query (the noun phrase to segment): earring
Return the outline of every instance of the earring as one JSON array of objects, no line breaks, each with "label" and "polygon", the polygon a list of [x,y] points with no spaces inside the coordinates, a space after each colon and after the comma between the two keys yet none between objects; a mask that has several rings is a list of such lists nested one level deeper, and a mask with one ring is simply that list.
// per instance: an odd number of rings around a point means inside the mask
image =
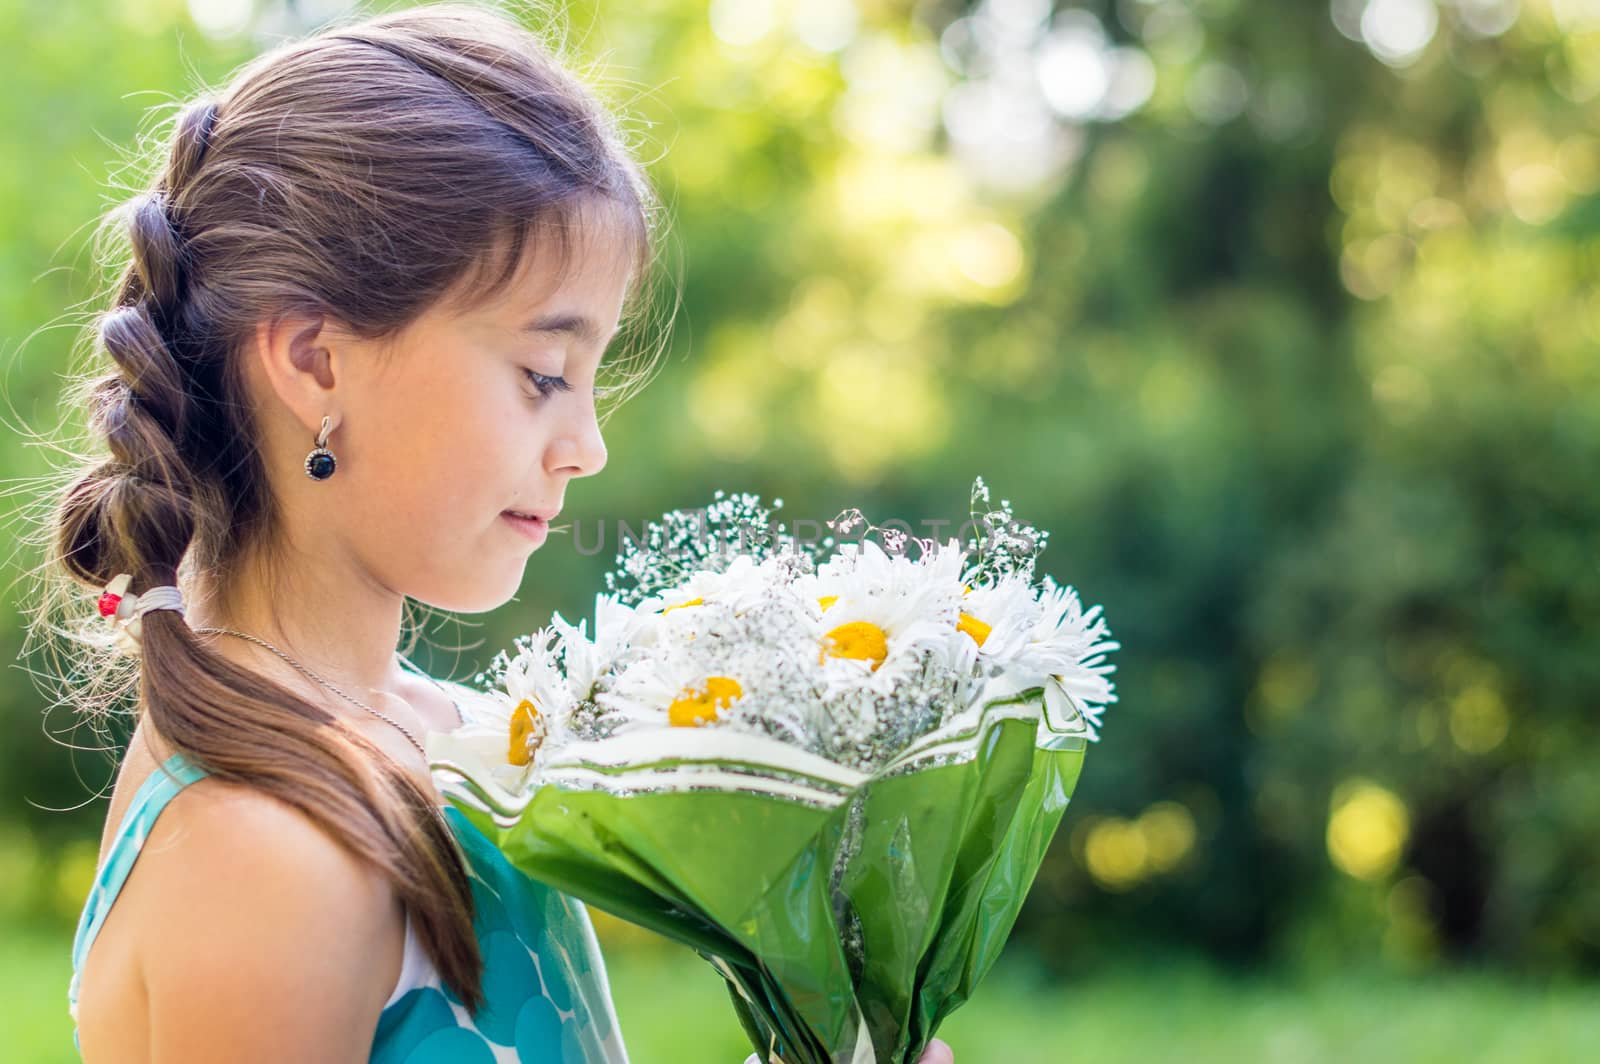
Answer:
[{"label": "earring", "polygon": [[334,474],[336,466],[336,457],[326,446],[331,430],[331,416],[325,416],[322,421],[321,429],[315,441],[315,449],[308,454],[305,461],[305,471],[313,480],[325,480]]}]

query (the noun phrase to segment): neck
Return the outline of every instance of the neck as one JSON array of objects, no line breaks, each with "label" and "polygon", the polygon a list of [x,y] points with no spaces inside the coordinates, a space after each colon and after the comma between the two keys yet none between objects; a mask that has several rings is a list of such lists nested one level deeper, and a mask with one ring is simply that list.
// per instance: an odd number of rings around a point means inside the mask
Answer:
[{"label": "neck", "polygon": [[[226,588],[207,589],[186,612],[193,628],[223,628],[262,640],[328,682],[367,702],[366,692],[396,692],[403,685],[405,669],[398,663],[398,651],[404,598],[368,578],[334,579],[327,557],[322,559],[322,571],[295,563],[267,575],[257,564],[232,568]],[[224,657],[260,672],[263,661],[275,662],[274,670],[293,669],[276,654],[248,639],[209,632],[215,650]]]}]

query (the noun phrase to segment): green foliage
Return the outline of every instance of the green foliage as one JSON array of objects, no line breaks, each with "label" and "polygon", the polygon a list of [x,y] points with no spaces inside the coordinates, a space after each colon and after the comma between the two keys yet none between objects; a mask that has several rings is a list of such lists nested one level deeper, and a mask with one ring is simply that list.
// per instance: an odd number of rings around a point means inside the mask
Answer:
[{"label": "green foliage", "polygon": [[[1350,973],[1311,983],[1262,978],[1232,978],[1202,967],[1121,968],[1066,985],[1042,977],[1013,955],[940,1030],[962,1064],[1050,1064],[1080,1056],[1111,1062],[1174,1059],[1214,1064],[1271,1059],[1330,1062],[1358,1059],[1376,1064],[1516,1064],[1583,1059],[1600,1034],[1600,1023],[1587,985],[1519,983],[1467,972],[1426,980],[1400,980],[1377,973]],[[608,951],[608,976],[631,1059],[664,1064],[736,1064],[749,1054],[720,977],[708,964],[680,946]],[[5,1032],[8,1058],[32,1064],[76,1064],[62,990],[70,973],[70,943],[64,933],[42,934],[0,924],[0,994],[9,1004]],[[1159,1022],[1152,1022],[1151,1002],[1160,1002]]]},{"label": "green foliage", "polygon": [[[985,75],[941,59],[939,36],[972,10],[961,4],[864,3],[841,48],[807,46],[785,2],[763,34],[748,3],[571,4],[572,37],[600,62],[600,89],[629,112],[673,216],[684,297],[667,370],[608,424],[609,467],[571,492],[568,529],[532,559],[524,594],[490,617],[430,625],[441,649],[418,662],[460,678],[551,614],[584,617],[618,546],[618,528],[728,489],[784,498],[786,518],[823,522],[851,505],[930,534],[960,526],[975,475],[1052,537],[1038,565],[1101,605],[1119,642],[1116,702],[1017,931],[1062,969],[1081,973],[1136,947],[1201,951],[1229,961],[1286,960],[1314,971],[1367,956],[1408,971],[1462,957],[1546,972],[1600,968],[1600,798],[1595,781],[1600,497],[1583,485],[1600,462],[1600,243],[1597,31],[1563,5],[1533,0],[1496,31],[1484,4],[1444,3],[1427,47],[1392,66],[1336,28],[1327,4],[1178,0],[1058,5],[1096,16],[1112,42],[1148,54],[1156,76],[1148,102],[1119,121],[1058,124],[1076,147],[1071,163],[1031,188],[1005,190],[980,179],[940,119],[939,100]],[[74,336],[65,328],[93,287],[81,242],[147,106],[219,80],[256,46],[195,31],[179,3],[23,6],[0,6],[12,90],[0,102],[14,147],[0,171],[0,316],[8,417],[47,429]],[[61,921],[85,862],[65,857],[99,831],[109,764],[48,739],[38,691],[20,667],[0,689],[0,819],[27,833],[28,912]],[[7,435],[0,456],[6,477],[38,476],[47,456]],[[1377,995],[1351,988],[1353,1004],[1396,1015]],[[1451,1000],[1476,1016],[1495,1011],[1466,990]],[[20,646],[19,601],[1,624]],[[1361,3],[1331,4],[1346,30]]]}]

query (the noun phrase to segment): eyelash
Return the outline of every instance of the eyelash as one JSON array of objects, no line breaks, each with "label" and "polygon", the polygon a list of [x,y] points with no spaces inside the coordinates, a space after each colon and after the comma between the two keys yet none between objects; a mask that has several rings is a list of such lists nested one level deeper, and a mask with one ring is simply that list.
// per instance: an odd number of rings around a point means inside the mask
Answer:
[{"label": "eyelash", "polygon": [[547,398],[554,393],[571,390],[571,385],[563,378],[546,376],[524,368],[524,373],[539,391],[541,397]]},{"label": "eyelash", "polygon": [[[547,398],[558,392],[570,391],[573,386],[562,377],[552,377],[537,373],[524,367],[523,371],[525,375],[534,385],[539,392],[541,398]],[[605,400],[621,389],[616,386],[595,386],[594,395],[597,400]]]}]

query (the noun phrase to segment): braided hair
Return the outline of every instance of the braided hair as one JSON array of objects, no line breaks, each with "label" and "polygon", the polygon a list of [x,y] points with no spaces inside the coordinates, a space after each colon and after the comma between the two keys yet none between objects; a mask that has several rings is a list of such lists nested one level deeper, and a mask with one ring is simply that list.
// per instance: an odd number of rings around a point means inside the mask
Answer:
[{"label": "braided hair", "polygon": [[201,378],[196,360],[179,355],[192,347],[184,342],[187,241],[171,206],[172,190],[187,187],[202,164],[218,114],[216,100],[207,98],[185,107],[176,124],[168,167],[155,186],[127,203],[120,212],[125,219],[132,258],[111,308],[98,322],[99,341],[117,369],[95,382],[90,401],[90,429],[104,437],[112,458],[96,474],[77,481],[63,505],[58,541],[64,563],[90,584],[104,577],[114,560],[103,555],[116,544],[138,544],[140,564],[129,569],[139,587],[174,583],[200,515],[227,512],[226,499],[194,497],[214,486],[190,468],[190,456],[205,453],[193,446],[198,404],[194,386]]}]

